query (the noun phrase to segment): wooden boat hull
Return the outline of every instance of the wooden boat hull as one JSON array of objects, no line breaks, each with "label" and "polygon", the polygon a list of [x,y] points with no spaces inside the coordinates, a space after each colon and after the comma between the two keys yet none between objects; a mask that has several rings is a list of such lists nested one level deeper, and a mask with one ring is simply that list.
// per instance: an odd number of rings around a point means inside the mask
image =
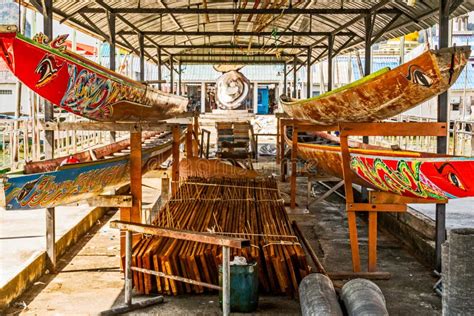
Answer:
[{"label": "wooden boat hull", "polygon": [[293,100],[289,101],[282,97],[281,101],[284,111],[289,114],[292,118],[310,121],[317,124],[328,125],[344,122],[369,122],[387,119],[405,111],[447,90],[456,80],[466,64],[470,54],[470,46],[456,47],[427,51],[416,58],[387,72],[381,71],[364,78],[359,81],[317,97],[303,100]]},{"label": "wooden boat hull", "polygon": [[69,51],[58,48],[54,40],[48,45],[41,44],[16,33],[16,28],[9,26],[0,26],[0,55],[12,72],[18,79],[35,92],[53,104],[69,112],[97,121],[148,121],[161,120],[182,115],[186,112],[187,98],[165,93],[116,73]]},{"label": "wooden boat hull", "polygon": [[[397,194],[402,196],[442,200],[474,196],[474,158],[465,157],[449,156],[407,151],[395,151],[376,146],[368,146],[368,148],[351,148],[350,153],[351,159],[350,166],[353,173],[353,179],[354,183],[367,187]],[[339,146],[333,143],[322,145],[298,142],[298,156],[307,161],[307,168],[316,168],[319,172],[323,172],[328,175],[342,178],[342,161]],[[338,139],[325,133],[316,133],[323,138],[333,142]],[[291,140],[286,137],[286,141],[291,147]],[[357,145],[355,141],[351,145]]]},{"label": "wooden boat hull", "polygon": [[[57,159],[50,161],[32,163],[32,165],[24,169],[35,172],[31,174],[17,174],[3,175],[0,179],[0,206],[8,210],[23,210],[53,207],[76,202],[98,195],[105,191],[115,188],[130,181],[129,168],[130,154],[123,156],[62,166],[57,170],[46,172],[41,170],[45,167],[51,169],[51,164],[57,163]],[[170,133],[164,133],[156,145],[142,150],[142,173],[158,168],[172,153],[172,138]],[[94,150],[99,156],[100,150]]]}]

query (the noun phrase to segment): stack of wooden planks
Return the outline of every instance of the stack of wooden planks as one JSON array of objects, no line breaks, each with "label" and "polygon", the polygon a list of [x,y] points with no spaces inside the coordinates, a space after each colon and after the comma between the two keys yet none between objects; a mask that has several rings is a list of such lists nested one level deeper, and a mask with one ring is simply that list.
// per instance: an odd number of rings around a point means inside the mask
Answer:
[{"label": "stack of wooden planks", "polygon": [[[298,284],[310,271],[303,249],[293,231],[274,179],[218,179],[188,178],[180,187],[177,193],[160,211],[154,222],[156,226],[207,232],[250,239],[252,247],[244,249],[231,249],[231,257],[242,256],[249,262],[258,262],[258,271],[260,290],[267,293],[297,295]],[[196,242],[144,236],[134,247],[132,261],[133,266],[149,269],[218,285],[218,267],[221,262],[222,251],[220,247]],[[209,290],[201,286],[188,284],[134,271],[133,279],[136,292],[148,294],[154,292],[176,295],[186,293],[202,293]]]}]

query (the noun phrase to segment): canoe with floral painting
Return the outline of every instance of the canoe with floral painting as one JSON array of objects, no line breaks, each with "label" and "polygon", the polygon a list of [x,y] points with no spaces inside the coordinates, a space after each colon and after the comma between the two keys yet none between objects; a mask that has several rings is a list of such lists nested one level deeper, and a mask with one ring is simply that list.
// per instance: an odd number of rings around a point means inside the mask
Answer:
[{"label": "canoe with floral painting", "polygon": [[53,104],[67,111],[92,120],[109,122],[120,121],[151,121],[162,120],[183,115],[186,111],[188,99],[180,96],[166,93],[112,71],[66,49],[65,42],[67,35],[62,35],[49,42],[45,35],[39,33],[32,40],[17,32],[16,25],[0,25],[0,62],[5,62],[13,74],[23,83],[36,93]]}]

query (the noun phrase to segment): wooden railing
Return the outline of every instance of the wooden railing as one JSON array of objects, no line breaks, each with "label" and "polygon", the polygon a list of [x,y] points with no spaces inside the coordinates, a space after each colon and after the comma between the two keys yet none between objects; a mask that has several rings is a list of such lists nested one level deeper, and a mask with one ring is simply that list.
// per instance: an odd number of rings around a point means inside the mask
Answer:
[{"label": "wooden railing", "polygon": [[[0,170],[8,168],[13,169],[21,168],[28,161],[38,161],[44,159],[44,132],[41,128],[41,119],[21,118],[19,119],[4,119],[0,120]],[[54,152],[56,157],[66,156],[75,153],[113,142],[112,138],[109,132],[105,131],[80,131],[71,130],[67,131],[54,131]],[[57,117],[55,121],[76,121],[77,119],[72,115],[67,114]],[[116,132],[116,141],[129,137],[127,132]]]}]

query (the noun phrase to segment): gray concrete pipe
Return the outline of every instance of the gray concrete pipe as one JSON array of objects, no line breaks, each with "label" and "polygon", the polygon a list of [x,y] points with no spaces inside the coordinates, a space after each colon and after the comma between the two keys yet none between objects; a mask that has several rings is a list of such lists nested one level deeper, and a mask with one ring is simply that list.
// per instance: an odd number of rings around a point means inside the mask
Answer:
[{"label": "gray concrete pipe", "polygon": [[345,284],[342,289],[341,296],[349,316],[365,316],[370,315],[383,316],[388,315],[383,294],[379,287],[374,283],[365,279],[353,279]]},{"label": "gray concrete pipe", "polygon": [[305,277],[301,282],[299,286],[299,293],[302,316],[341,316],[343,315],[331,280],[325,275],[317,273],[313,273]]},{"label": "gray concrete pipe", "polygon": [[447,262],[442,265],[448,267],[443,272],[443,280],[447,280],[446,284],[443,283],[443,315],[474,315],[474,262],[474,228],[460,228],[450,230],[448,234],[448,240],[449,246],[447,249],[448,257]]}]

